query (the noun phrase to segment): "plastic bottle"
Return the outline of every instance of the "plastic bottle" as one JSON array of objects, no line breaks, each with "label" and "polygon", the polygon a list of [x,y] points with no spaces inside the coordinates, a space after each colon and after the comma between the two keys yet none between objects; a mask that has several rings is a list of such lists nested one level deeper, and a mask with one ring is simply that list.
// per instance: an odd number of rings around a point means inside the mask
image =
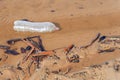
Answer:
[{"label": "plastic bottle", "polygon": [[57,28],[56,25],[54,23],[50,22],[33,22],[21,20],[16,20],[18,21],[14,21],[14,30],[19,31],[23,31],[36,32],[51,32],[59,30],[58,26]]}]

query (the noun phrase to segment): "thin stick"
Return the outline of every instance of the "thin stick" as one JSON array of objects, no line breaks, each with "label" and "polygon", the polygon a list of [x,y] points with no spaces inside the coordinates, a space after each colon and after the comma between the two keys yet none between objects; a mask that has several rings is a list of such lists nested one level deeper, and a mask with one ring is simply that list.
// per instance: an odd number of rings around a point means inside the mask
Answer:
[{"label": "thin stick", "polygon": [[38,36],[33,36],[31,37],[23,38],[23,39],[20,38],[8,40],[7,43],[11,45],[11,44],[15,44],[15,42],[22,41],[24,39],[24,40],[34,38],[40,37]]},{"label": "thin stick", "polygon": [[74,47],[75,47],[72,43],[71,45],[64,49],[65,54],[68,55],[69,53],[73,48]]},{"label": "thin stick", "polygon": [[99,38],[101,34],[99,32],[96,37],[94,37],[96,38],[92,40],[88,45],[80,47],[80,49],[83,48],[87,48],[91,46],[98,38],[99,40]]},{"label": "thin stick", "polygon": [[37,54],[33,54],[32,56],[46,56],[54,54],[54,51],[45,51],[41,52]]},{"label": "thin stick", "polygon": [[23,63],[28,60],[29,57],[32,53],[34,49],[33,47],[30,52],[25,56],[22,62]]},{"label": "thin stick", "polygon": [[34,46],[37,50],[40,50],[39,44],[31,39],[29,39],[29,44],[28,42],[26,43],[30,46]]},{"label": "thin stick", "polygon": [[29,53],[25,56],[22,62],[23,63],[27,60],[34,50],[35,48],[33,45],[28,42],[24,40],[22,41],[24,42],[30,46],[32,47],[32,48]]},{"label": "thin stick", "polygon": [[28,66],[28,73],[30,77],[31,75],[31,71],[30,70],[32,65],[34,61],[32,60]]}]

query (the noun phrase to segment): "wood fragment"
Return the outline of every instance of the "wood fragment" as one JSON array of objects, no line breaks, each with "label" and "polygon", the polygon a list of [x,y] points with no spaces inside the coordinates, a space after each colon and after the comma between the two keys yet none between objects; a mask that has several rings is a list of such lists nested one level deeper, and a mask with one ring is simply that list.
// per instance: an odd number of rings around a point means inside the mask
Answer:
[{"label": "wood fragment", "polygon": [[64,75],[69,73],[70,72],[72,68],[67,68],[67,70],[64,74]]},{"label": "wood fragment", "polygon": [[32,54],[32,56],[49,56],[54,54],[54,51],[50,50],[51,51],[44,51],[37,54]]},{"label": "wood fragment", "polygon": [[74,45],[72,43],[71,45],[64,49],[64,51],[66,55],[73,49]]},{"label": "wood fragment", "polygon": [[23,58],[22,62],[23,64],[26,60],[27,62],[27,60],[34,50],[35,48],[29,41],[23,40],[22,41],[32,47],[32,48],[28,54],[27,52],[27,55]]},{"label": "wood fragment", "polygon": [[10,45],[12,45],[19,41],[22,41],[24,39],[24,40],[34,38],[38,38],[40,36],[34,36],[25,38],[22,39],[23,38],[11,39],[6,42]]},{"label": "wood fragment", "polygon": [[28,66],[28,73],[30,77],[31,75],[31,67],[34,61],[32,60]]},{"label": "wood fragment", "polygon": [[99,32],[96,37],[94,37],[96,38],[92,40],[88,45],[80,47],[80,49],[83,48],[87,48],[91,46],[96,40],[98,40],[101,34]]},{"label": "wood fragment", "polygon": [[23,63],[28,60],[29,56],[31,55],[34,49],[33,47],[30,52],[23,58],[22,63]]}]

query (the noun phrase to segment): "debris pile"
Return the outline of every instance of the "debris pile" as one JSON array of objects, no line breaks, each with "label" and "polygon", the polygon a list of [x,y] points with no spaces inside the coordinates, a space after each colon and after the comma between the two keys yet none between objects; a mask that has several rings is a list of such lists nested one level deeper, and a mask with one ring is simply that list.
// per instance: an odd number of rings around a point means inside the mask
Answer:
[{"label": "debris pile", "polygon": [[116,50],[116,49],[120,49],[120,36],[102,36],[102,38],[101,36],[99,40],[98,51],[99,53],[106,52],[112,52]]},{"label": "debris pile", "polygon": [[[7,40],[7,44],[9,45],[0,45],[0,48],[4,50],[4,54],[5,52],[8,56],[6,57],[9,57],[9,54],[14,55],[24,55],[23,59],[20,61],[19,62],[16,67],[16,69],[21,70],[24,72],[26,72],[26,68],[25,70],[22,65],[25,65],[23,64],[27,65],[27,72],[29,75],[29,77],[35,70],[40,69],[40,66],[42,65],[40,65],[43,60],[44,59],[48,57],[52,57],[52,58],[60,60],[60,57],[56,55],[56,51],[59,50],[59,49],[49,50],[45,50],[44,45],[43,47],[42,41],[40,37],[41,36],[31,36],[33,37],[19,38]],[[62,49],[65,56],[66,56],[66,60],[71,63],[79,63],[80,58],[79,55],[72,53],[71,52],[74,47],[75,50],[75,46],[74,45],[70,45],[70,46],[62,48],[59,48]],[[12,45],[13,47],[16,43],[20,42],[27,44],[26,45],[28,46],[24,47],[24,46],[18,48],[20,49],[15,48],[17,49],[12,49]],[[34,71],[33,71],[32,69],[32,67],[35,66],[34,69],[35,67]],[[31,69],[32,71],[32,72],[31,72]]]},{"label": "debris pile", "polygon": [[69,73],[69,77],[76,78],[83,80],[113,80],[114,79],[119,80],[120,76],[119,77],[120,71],[120,66],[119,68],[120,64],[120,59],[119,58],[117,59],[111,60],[101,64],[95,64],[88,67],[80,71],[74,72],[70,74]]},{"label": "debris pile", "polygon": [[[70,63],[73,64],[80,63],[81,59],[87,56],[86,55],[86,54],[83,50],[84,57],[82,54],[82,50],[88,49],[91,46],[96,42],[97,42],[97,49],[98,53],[110,52],[112,48],[114,52],[115,49],[119,49],[120,38],[118,37],[113,37],[115,36],[110,37],[106,36],[101,36],[99,32],[99,34],[87,45],[79,47],[74,44],[69,45],[69,46],[56,49],[51,50],[47,50],[45,49],[40,36],[35,36],[23,38],[11,39],[7,41],[7,44],[9,45],[0,45],[0,49],[4,49],[3,50],[6,55],[6,56],[1,57],[0,61],[6,61],[10,54],[15,56],[20,55],[22,55],[22,59],[18,62],[16,66],[8,65],[12,67],[9,69],[16,70],[16,68],[18,72],[22,72],[24,74],[20,80],[29,79],[27,78],[32,78],[32,75],[38,75],[35,73],[40,73],[42,69],[48,76],[52,74],[57,75],[64,75],[64,78],[72,78],[73,80],[77,80],[74,78],[78,77],[82,80],[87,79],[89,76],[92,80],[96,79],[95,75],[99,77],[97,78],[100,78],[100,75],[103,74],[102,72],[98,74],[97,72],[91,72],[96,70],[100,72],[100,71],[103,67],[100,65],[93,65],[89,67],[90,69],[86,72],[82,72],[73,74],[70,76],[69,76],[69,72],[73,69],[70,67],[65,70],[64,70],[61,68],[65,65],[63,64],[69,65]],[[19,47],[19,49],[15,48],[12,48],[12,46],[13,46],[19,42],[21,42],[25,44],[26,46]],[[115,71],[119,72],[120,68],[119,62],[117,60],[116,64],[113,65]],[[105,48],[107,47],[103,45],[105,45],[109,46],[109,48]],[[65,55],[63,57],[59,56],[61,55]],[[1,68],[0,69],[4,70],[6,69]],[[20,75],[16,74],[17,76],[22,76]],[[47,68],[47,72],[45,72],[46,70]],[[103,75],[101,79],[104,77]],[[60,53],[59,51],[60,49]],[[3,65],[2,67],[4,67]],[[2,73],[1,75],[3,75]],[[93,74],[90,74],[91,73]]]}]

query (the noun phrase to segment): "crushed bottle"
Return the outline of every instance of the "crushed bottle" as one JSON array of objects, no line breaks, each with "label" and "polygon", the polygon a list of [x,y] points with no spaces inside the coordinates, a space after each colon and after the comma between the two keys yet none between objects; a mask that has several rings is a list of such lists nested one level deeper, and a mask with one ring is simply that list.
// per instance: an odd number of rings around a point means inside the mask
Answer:
[{"label": "crushed bottle", "polygon": [[54,23],[50,22],[32,22],[24,20],[17,20],[15,21],[14,22],[14,30],[18,31],[22,31],[25,32],[23,31],[36,32],[51,32],[55,31],[60,30],[59,27],[57,27]]}]

